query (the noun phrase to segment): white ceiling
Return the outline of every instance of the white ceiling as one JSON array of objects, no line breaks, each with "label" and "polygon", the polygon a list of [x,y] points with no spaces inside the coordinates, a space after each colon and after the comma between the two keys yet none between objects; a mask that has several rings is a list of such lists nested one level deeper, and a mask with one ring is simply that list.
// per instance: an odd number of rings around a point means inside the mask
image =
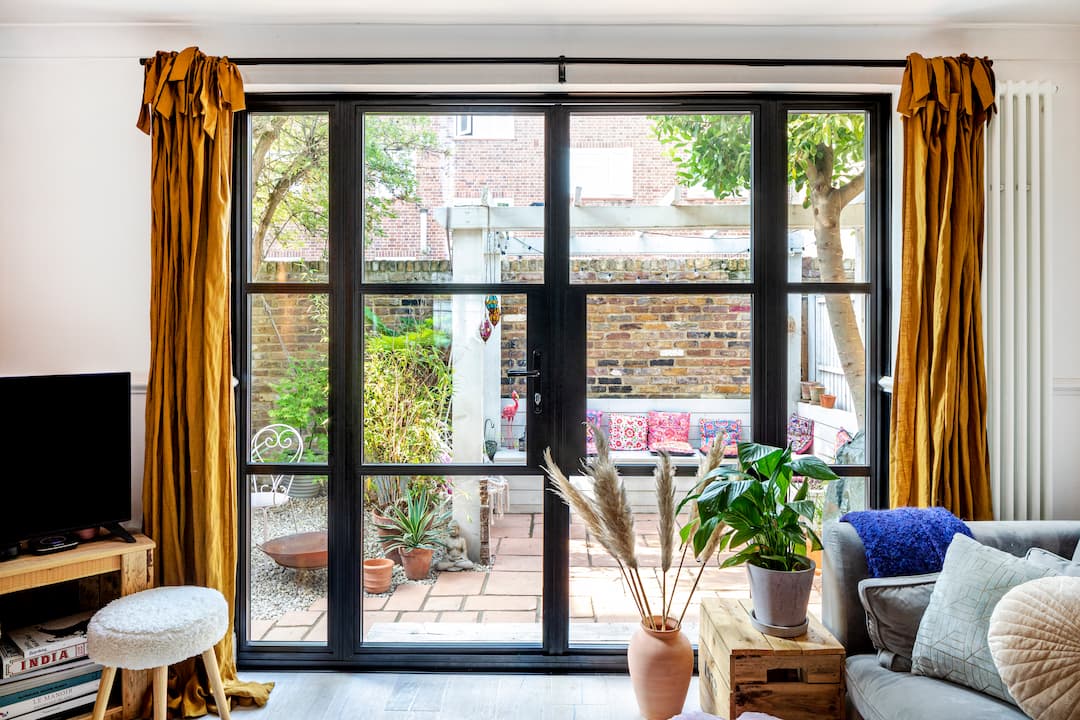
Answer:
[{"label": "white ceiling", "polygon": [[241,23],[323,24],[328,23],[594,24],[740,24],[744,25],[943,24],[1080,24],[1080,0],[815,0],[683,0],[668,4],[653,0],[139,0],[137,0],[0,0],[0,23],[53,23],[165,23],[190,24]]}]

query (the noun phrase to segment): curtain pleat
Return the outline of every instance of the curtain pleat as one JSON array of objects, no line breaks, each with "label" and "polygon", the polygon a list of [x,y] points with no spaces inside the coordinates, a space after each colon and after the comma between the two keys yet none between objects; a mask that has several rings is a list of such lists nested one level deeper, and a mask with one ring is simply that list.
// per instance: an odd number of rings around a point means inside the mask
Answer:
[{"label": "curtain pleat", "polygon": [[[138,127],[152,137],[151,310],[151,355],[147,393],[145,465],[143,487],[144,531],[157,542],[156,580],[159,585],[195,585],[219,589],[230,605],[230,628],[215,650],[226,690],[233,705],[265,705],[273,684],[240,682],[236,674],[232,629],[237,553],[237,480],[233,394],[231,382],[229,242],[233,113],[244,108],[243,82],[235,65],[224,58],[208,57],[193,47],[180,52],[159,52],[146,64],[144,90]],[[169,705],[171,717],[205,716],[212,697],[201,661],[191,659],[170,668]]]},{"label": "curtain pleat", "polygon": [[926,59],[915,53],[909,55],[898,104],[904,127],[902,289],[898,351],[894,384],[890,446],[891,506],[944,506],[964,519],[992,519],[986,424],[986,388],[981,309],[984,215],[984,129],[995,110],[994,79],[990,60],[966,57]]}]

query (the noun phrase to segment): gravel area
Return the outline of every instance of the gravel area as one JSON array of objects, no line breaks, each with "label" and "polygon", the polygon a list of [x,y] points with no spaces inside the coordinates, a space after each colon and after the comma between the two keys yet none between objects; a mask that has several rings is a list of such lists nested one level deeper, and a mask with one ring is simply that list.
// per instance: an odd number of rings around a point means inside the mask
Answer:
[{"label": "gravel area", "polygon": [[[253,516],[253,541],[251,545],[251,575],[250,615],[252,619],[275,620],[288,612],[306,610],[319,599],[327,597],[327,569],[298,571],[280,567],[256,545],[263,539],[264,521],[263,514],[260,509]],[[300,499],[292,498],[284,506],[269,509],[268,528],[265,537],[271,538],[303,532],[325,530],[327,526],[327,497]],[[363,594],[367,597],[387,597],[401,584],[433,584],[438,574],[434,565],[446,556],[440,547],[434,554],[431,574],[426,579],[419,581],[408,580],[401,565],[395,565],[390,591],[381,595]],[[364,543],[364,558],[383,557],[383,552],[371,522],[365,524]],[[477,565],[474,571],[486,571],[487,567]]]},{"label": "gravel area", "polygon": [[268,509],[265,520],[263,510],[254,511],[252,519],[250,618],[264,620],[275,620],[288,612],[306,610],[319,599],[327,597],[327,569],[297,571],[279,566],[256,545],[264,538],[273,538],[296,533],[325,530],[327,526],[327,499],[325,495],[313,498],[291,498],[284,506]]}]

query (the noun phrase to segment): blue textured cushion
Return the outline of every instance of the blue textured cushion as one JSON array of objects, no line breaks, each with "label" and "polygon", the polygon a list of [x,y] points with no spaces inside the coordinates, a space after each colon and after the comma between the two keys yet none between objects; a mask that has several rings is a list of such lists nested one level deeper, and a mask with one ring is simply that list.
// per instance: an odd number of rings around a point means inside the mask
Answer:
[{"label": "blue textured cushion", "polygon": [[853,511],[846,514],[841,519],[854,527],[863,543],[868,567],[872,576],[877,578],[928,574],[940,571],[948,548],[955,534],[971,537],[971,531],[961,520],[943,507],[919,508],[902,507],[890,510]]},{"label": "blue textured cushion", "polygon": [[963,535],[957,535],[948,549],[942,569],[919,627],[913,651],[913,673],[944,679],[988,694],[1009,702],[1013,702],[997,670],[990,651],[988,637],[991,615],[998,602],[1010,589],[1030,580],[1058,574],[1052,570],[1038,566],[999,550],[983,545]]}]

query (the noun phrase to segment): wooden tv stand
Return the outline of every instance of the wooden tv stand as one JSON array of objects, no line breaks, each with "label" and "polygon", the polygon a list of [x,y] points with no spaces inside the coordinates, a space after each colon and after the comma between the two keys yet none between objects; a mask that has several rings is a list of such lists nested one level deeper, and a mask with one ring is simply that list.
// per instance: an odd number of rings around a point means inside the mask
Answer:
[{"label": "wooden tv stand", "polygon": [[[0,595],[115,572],[119,573],[119,595],[128,595],[151,587],[153,583],[153,555],[155,543],[143,534],[135,534],[136,543],[130,543],[114,538],[104,538],[84,543],[72,549],[44,555],[23,555],[9,561],[0,562]],[[139,707],[150,681],[150,672],[122,670],[122,705],[110,707],[106,714],[106,720],[132,720],[139,715]],[[90,720],[90,713],[78,716],[73,720]]]}]

